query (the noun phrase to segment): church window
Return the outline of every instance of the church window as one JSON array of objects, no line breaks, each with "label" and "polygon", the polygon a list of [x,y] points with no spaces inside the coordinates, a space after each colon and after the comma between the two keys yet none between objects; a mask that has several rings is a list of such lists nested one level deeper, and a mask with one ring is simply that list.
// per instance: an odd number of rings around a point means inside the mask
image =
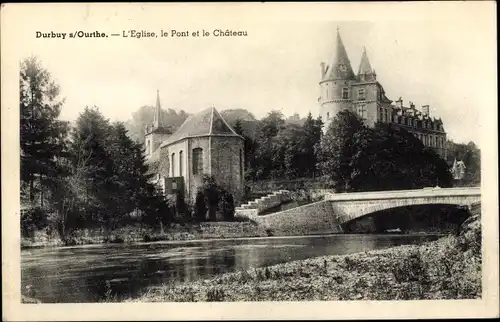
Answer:
[{"label": "church window", "polygon": [[175,177],[175,153],[172,153],[171,160],[171,167],[172,177]]},{"label": "church window", "polygon": [[349,97],[349,89],[347,88],[343,88],[342,91],[342,99],[348,99]]},{"label": "church window", "polygon": [[194,175],[201,174],[203,171],[203,157],[202,159],[203,150],[200,148],[194,148],[192,152],[193,161],[192,166],[192,171]]},{"label": "church window", "polygon": [[326,114],[326,119],[329,120],[330,118],[330,114],[328,111]]},{"label": "church window", "polygon": [[379,110],[379,120],[382,121],[386,121],[386,119],[384,117],[384,111],[382,107],[380,107]]},{"label": "church window", "polygon": [[358,100],[365,100],[365,89],[358,89]]},{"label": "church window", "polygon": [[179,176],[183,177],[183,152],[182,149],[179,153]]},{"label": "church window", "polygon": [[385,118],[388,123],[390,120],[389,114],[389,110],[387,109],[385,109]]}]

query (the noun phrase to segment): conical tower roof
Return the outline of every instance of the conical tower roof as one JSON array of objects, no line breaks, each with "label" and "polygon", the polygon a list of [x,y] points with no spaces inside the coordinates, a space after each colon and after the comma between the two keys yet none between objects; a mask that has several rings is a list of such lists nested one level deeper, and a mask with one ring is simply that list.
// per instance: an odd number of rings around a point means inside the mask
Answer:
[{"label": "conical tower roof", "polygon": [[345,48],[338,28],[337,29],[336,48],[335,48],[333,57],[327,71],[327,79],[340,79],[345,80],[350,79],[354,79],[355,76],[349,59]]},{"label": "conical tower roof", "polygon": [[364,48],[363,46],[363,53],[361,59],[361,60],[358,71],[358,75],[365,74],[365,75],[374,73],[373,72],[373,70],[369,61],[365,46]]}]

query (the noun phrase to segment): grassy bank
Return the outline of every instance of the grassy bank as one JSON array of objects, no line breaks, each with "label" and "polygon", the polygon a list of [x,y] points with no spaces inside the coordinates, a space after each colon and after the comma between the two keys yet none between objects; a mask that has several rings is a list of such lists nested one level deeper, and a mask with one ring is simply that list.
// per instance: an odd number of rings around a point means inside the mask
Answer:
[{"label": "grassy bank", "polygon": [[471,217],[463,223],[458,234],[449,236],[421,245],[408,245],[382,250],[339,256],[326,256],[237,272],[224,274],[208,280],[149,288],[141,297],[129,301],[153,302],[164,301],[286,301],[309,300],[400,300],[423,299],[472,299],[481,297],[481,231],[479,214]]},{"label": "grassy bank", "polygon": [[217,239],[247,237],[263,237],[268,235],[265,229],[250,221],[243,221],[241,222],[213,222],[174,224],[163,228],[163,230],[134,226],[123,227],[110,232],[107,232],[102,229],[83,229],[74,231],[69,234],[63,239],[57,234],[44,231],[37,232],[31,237],[21,237],[21,248],[66,246],[96,244],[111,243],[127,243],[142,242],[165,241],[183,241],[203,239]]}]

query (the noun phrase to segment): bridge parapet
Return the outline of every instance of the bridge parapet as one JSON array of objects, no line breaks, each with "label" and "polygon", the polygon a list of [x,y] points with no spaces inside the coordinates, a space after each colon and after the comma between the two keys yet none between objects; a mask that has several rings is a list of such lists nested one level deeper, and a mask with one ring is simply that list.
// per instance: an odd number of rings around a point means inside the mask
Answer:
[{"label": "bridge parapet", "polygon": [[346,193],[327,193],[325,196],[325,200],[332,201],[350,201],[373,200],[406,199],[413,198],[438,197],[481,196],[481,187],[471,187],[463,188],[428,188],[413,190],[378,191]]}]

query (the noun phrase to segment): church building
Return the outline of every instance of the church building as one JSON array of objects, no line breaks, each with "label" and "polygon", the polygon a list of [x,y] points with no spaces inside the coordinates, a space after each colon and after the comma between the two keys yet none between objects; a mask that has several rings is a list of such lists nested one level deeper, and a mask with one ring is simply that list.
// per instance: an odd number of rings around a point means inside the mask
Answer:
[{"label": "church building", "polygon": [[320,115],[325,125],[325,131],[338,112],[346,109],[358,114],[364,121],[366,125],[372,127],[378,122],[389,123],[394,126],[406,130],[422,141],[425,146],[433,148],[441,157],[446,158],[446,133],[441,119],[431,118],[429,109],[429,105],[423,105],[420,110],[416,108],[414,103],[409,102],[409,106],[405,106],[401,97],[395,103],[387,97],[383,87],[377,80],[377,74],[370,64],[367,52],[364,47],[357,75],[353,70],[338,29],[337,28],[336,47],[330,66],[321,62],[321,79],[320,83],[321,93],[318,99],[320,106]]},{"label": "church building", "polygon": [[236,203],[240,202],[244,188],[244,138],[236,133],[232,127],[226,122],[218,111],[213,106],[188,117],[182,125],[173,133],[162,123],[159,93],[157,93],[157,99],[154,114],[153,123],[145,128],[145,143],[146,157],[150,170],[155,176],[154,180],[163,190],[166,195],[181,191],[187,200],[194,200],[197,190],[202,183],[202,175],[212,175],[218,184],[232,194]]}]

